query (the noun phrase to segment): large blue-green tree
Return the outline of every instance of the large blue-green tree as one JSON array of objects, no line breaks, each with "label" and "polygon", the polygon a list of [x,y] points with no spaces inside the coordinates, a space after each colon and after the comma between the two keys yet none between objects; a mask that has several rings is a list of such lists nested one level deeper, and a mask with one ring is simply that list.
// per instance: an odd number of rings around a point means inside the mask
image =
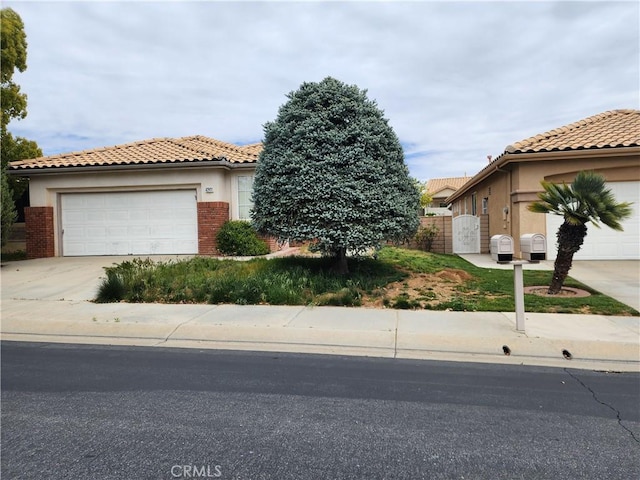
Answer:
[{"label": "large blue-green tree", "polygon": [[281,106],[275,121],[265,124],[263,148],[258,161],[253,189],[252,222],[259,232],[277,237],[281,241],[312,241],[320,251],[336,258],[335,271],[348,273],[347,252],[360,253],[387,240],[400,241],[413,236],[418,226],[419,193],[410,177],[400,142],[377,103],[369,99],[365,90],[329,77],[318,83],[303,83],[299,89],[287,95],[288,101]]}]

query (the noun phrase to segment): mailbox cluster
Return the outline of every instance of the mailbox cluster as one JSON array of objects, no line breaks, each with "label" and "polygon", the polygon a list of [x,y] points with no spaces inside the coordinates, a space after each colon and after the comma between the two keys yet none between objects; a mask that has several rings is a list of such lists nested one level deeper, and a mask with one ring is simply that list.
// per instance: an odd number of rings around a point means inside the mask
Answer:
[{"label": "mailbox cluster", "polygon": [[[534,233],[532,234],[525,234],[520,237],[520,242],[522,259],[535,262],[546,259],[546,237],[542,234]],[[513,261],[514,249],[514,241],[512,237],[508,235],[495,235],[491,237],[490,247],[491,258],[499,263],[507,263]]]}]

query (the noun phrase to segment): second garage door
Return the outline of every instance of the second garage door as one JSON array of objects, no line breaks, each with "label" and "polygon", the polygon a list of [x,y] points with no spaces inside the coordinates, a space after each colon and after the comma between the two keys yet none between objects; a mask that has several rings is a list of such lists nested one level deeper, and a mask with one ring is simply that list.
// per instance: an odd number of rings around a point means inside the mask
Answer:
[{"label": "second garage door", "polygon": [[64,256],[110,255],[181,254],[196,254],[198,249],[196,190],[172,190],[170,191],[155,191],[92,193],[70,193],[61,195],[62,252]]},{"label": "second garage door", "polygon": [[[640,214],[638,210],[640,203],[640,182],[611,182],[606,184],[613,194],[617,202],[632,202],[633,213],[631,217],[621,222],[624,232],[619,232],[601,224],[600,228],[595,227],[592,223],[587,223],[587,235],[581,248],[574,256],[574,260],[611,260],[640,259]],[[563,221],[562,216],[547,214],[547,243],[548,258],[555,259],[557,250],[556,234]]]}]

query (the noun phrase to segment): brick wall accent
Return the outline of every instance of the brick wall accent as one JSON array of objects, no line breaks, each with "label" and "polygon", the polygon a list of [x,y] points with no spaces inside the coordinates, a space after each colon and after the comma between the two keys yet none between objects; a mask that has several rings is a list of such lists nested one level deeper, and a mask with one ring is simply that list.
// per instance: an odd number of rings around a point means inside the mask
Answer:
[{"label": "brick wall accent", "polygon": [[27,258],[31,259],[53,257],[55,256],[54,219],[53,207],[45,206],[43,207],[25,207],[25,237]]},{"label": "brick wall accent", "polygon": [[229,218],[229,203],[225,202],[198,202],[197,207],[198,229],[198,253],[201,255],[218,255],[217,249],[216,234],[219,229]]},{"label": "brick wall accent", "polygon": [[259,238],[266,242],[268,246],[271,253],[277,252],[282,250],[288,246],[288,241],[283,244],[278,242],[277,238],[267,235],[262,235],[258,234]]}]

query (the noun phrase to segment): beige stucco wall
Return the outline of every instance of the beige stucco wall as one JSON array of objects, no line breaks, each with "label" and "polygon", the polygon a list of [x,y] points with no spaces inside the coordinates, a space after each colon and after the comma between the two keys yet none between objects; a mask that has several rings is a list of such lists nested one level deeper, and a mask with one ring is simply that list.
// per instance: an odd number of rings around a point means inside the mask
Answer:
[{"label": "beige stucco wall", "polygon": [[41,206],[53,206],[56,252],[59,248],[60,230],[59,206],[60,194],[67,193],[131,191],[150,190],[195,189],[198,202],[228,202],[230,206],[230,218],[238,219],[237,192],[237,175],[254,175],[255,167],[230,170],[223,167],[209,167],[203,168],[191,166],[185,168],[163,168],[140,170],[130,170],[107,172],[78,172],[34,175],[30,178],[29,187],[30,205],[34,207]]},{"label": "beige stucco wall", "polygon": [[[541,233],[547,236],[545,215],[530,212],[527,207],[533,201],[537,200],[537,193],[542,191],[540,180],[571,183],[579,171],[592,170],[604,176],[607,181],[640,181],[640,155],[602,155],[602,151],[585,151],[578,154],[564,154],[557,152],[546,154],[518,155],[517,158],[524,160],[517,163],[510,163],[499,168],[453,203],[453,215],[464,214],[466,209],[470,215],[471,195],[476,192],[478,199],[478,214],[481,214],[481,202],[483,197],[488,198],[489,228],[489,235],[504,234],[513,236],[515,251],[520,252],[519,237],[526,233]],[[504,206],[509,208],[508,215],[503,213]]]},{"label": "beige stucco wall", "polygon": [[503,234],[511,235],[511,211],[504,212],[505,208],[510,209],[510,172],[496,170],[493,175],[487,178],[474,187],[467,193],[453,204],[452,209],[454,216],[462,214],[471,214],[472,196],[475,192],[477,196],[477,215],[482,214],[482,199],[486,198],[487,202],[489,221],[489,229],[490,235]]}]

